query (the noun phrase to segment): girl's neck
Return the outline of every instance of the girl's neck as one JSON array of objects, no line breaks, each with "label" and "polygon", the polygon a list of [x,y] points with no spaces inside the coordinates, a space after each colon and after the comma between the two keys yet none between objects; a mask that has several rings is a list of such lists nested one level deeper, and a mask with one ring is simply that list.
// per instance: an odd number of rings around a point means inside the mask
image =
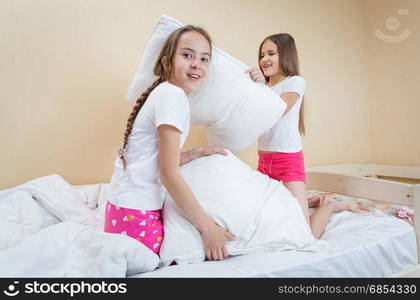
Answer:
[{"label": "girl's neck", "polygon": [[285,74],[281,73],[282,74],[277,74],[273,76],[269,77],[269,80],[267,85],[270,87],[271,87],[277,84],[283,80],[287,77]]}]

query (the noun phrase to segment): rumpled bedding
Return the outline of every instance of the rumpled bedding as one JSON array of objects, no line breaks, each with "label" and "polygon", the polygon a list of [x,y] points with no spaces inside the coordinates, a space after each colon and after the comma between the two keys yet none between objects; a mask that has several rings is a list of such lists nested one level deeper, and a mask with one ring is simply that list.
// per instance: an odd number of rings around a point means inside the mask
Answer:
[{"label": "rumpled bedding", "polygon": [[[109,197],[110,184],[97,184],[77,187],[71,185],[58,175],[54,174],[36,179],[17,187],[0,191],[0,277],[122,277],[146,274],[153,274],[159,263],[159,257],[142,244],[132,238],[122,235],[103,232],[103,217],[105,204]],[[336,199],[358,206],[352,211],[366,211],[365,207],[378,210],[382,207],[375,202],[376,207],[371,207],[360,199],[351,199],[346,196],[333,194]],[[338,225],[332,222],[328,226],[326,233]],[[309,191],[308,195],[318,194],[323,192],[317,191]],[[327,234],[322,238],[329,240]]]},{"label": "rumpled bedding", "polygon": [[158,266],[159,257],[142,244],[132,238],[117,234],[103,233],[103,210],[107,197],[108,184],[101,184],[77,188],[71,185],[58,175],[54,174],[36,179],[15,188],[0,191],[0,277],[124,277],[142,272],[152,271]]}]

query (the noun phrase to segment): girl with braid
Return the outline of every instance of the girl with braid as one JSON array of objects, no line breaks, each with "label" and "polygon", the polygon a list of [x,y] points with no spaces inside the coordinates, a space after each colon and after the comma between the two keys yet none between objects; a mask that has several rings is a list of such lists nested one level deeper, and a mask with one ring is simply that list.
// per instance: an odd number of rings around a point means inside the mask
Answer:
[{"label": "girl with braid", "polygon": [[219,147],[194,148],[182,153],[180,151],[189,133],[190,117],[189,105],[187,95],[198,88],[206,77],[211,57],[211,40],[207,32],[198,27],[189,25],[180,28],[169,36],[162,49],[154,68],[154,73],[158,78],[138,99],[128,119],[123,145],[119,151],[111,181],[112,194],[105,208],[105,232],[123,234],[135,238],[158,255],[164,235],[162,219],[162,210],[165,192],[170,194],[187,219],[198,229],[202,237],[207,259],[212,260],[220,260],[228,256],[225,244],[226,240],[231,240],[235,237],[217,224],[208,216],[198,202],[179,170],[179,166],[199,157],[216,153],[227,155],[223,148]]}]

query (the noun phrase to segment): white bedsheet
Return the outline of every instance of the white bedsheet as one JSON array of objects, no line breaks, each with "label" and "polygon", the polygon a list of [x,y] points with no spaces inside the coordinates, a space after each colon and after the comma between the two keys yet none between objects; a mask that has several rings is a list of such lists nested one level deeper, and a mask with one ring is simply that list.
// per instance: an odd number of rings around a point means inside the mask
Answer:
[{"label": "white bedsheet", "polygon": [[286,251],[251,254],[231,257],[222,261],[213,262],[209,261],[195,264],[170,266],[150,272],[134,275],[130,277],[384,277],[417,264],[417,249],[415,235],[413,227],[403,221],[378,211],[371,213],[360,213],[344,212],[333,215],[321,240],[315,242],[319,252]]}]

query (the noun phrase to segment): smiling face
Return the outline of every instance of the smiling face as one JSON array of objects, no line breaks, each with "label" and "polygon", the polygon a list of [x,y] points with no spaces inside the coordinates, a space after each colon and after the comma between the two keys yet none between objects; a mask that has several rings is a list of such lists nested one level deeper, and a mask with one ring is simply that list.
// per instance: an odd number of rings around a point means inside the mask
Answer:
[{"label": "smiling face", "polygon": [[266,77],[270,77],[279,75],[284,74],[280,68],[279,59],[279,55],[277,45],[271,40],[267,39],[261,46],[260,55],[260,61],[259,59],[260,66],[263,72]]},{"label": "smiling face", "polygon": [[211,52],[210,44],[205,37],[196,31],[189,31],[182,34],[179,40],[175,54],[172,61],[172,71],[168,81],[173,84],[183,89],[187,94],[199,88],[206,76],[210,62]]}]

